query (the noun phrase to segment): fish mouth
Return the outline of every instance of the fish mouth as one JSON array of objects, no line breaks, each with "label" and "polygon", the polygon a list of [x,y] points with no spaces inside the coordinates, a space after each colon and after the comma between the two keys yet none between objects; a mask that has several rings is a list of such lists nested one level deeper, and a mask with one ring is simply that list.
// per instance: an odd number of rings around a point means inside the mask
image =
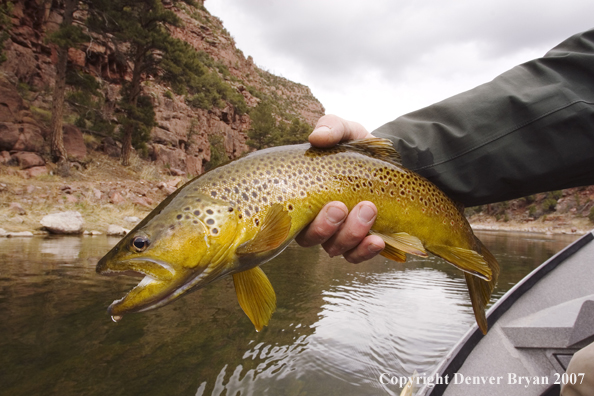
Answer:
[{"label": "fish mouth", "polygon": [[122,275],[135,276],[141,276],[142,280],[123,297],[112,302],[108,309],[108,313],[114,321],[120,320],[125,313],[140,312],[155,308],[164,304],[171,300],[173,295],[188,276],[182,271],[176,271],[167,263],[157,259],[144,257],[136,257],[130,259],[108,264],[109,260],[107,258],[100,260],[97,266],[97,272],[103,275],[112,276]]},{"label": "fish mouth", "polygon": [[112,266],[108,265],[108,261],[106,256],[104,259],[100,260],[95,271],[101,275],[112,276],[122,275],[141,276],[146,276],[159,281],[169,281],[175,277],[176,271],[167,263],[157,259],[146,257],[136,257],[122,261]]}]

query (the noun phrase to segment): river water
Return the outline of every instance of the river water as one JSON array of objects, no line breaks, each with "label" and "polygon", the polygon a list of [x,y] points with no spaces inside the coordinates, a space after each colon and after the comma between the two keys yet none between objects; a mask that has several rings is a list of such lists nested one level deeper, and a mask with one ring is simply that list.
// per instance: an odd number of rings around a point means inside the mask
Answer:
[{"label": "river water", "polygon": [[[226,395],[399,395],[399,385],[381,385],[379,375],[404,376],[414,372],[429,373],[474,321],[462,273],[439,258],[410,257],[406,263],[394,263],[382,257],[355,266],[340,258],[331,259],[318,247],[305,249],[293,244],[280,256],[263,266],[277,294],[277,309],[268,327],[258,334],[238,305],[230,276],[155,311],[129,315],[117,323],[112,323],[105,309],[115,299],[120,298],[138,282],[138,278],[100,276],[95,273],[95,264],[119,239],[98,236],[92,237],[32,238],[0,239],[0,395]],[[499,260],[503,270],[493,298],[499,298],[526,274],[578,237],[511,233],[477,232],[478,236]]]}]

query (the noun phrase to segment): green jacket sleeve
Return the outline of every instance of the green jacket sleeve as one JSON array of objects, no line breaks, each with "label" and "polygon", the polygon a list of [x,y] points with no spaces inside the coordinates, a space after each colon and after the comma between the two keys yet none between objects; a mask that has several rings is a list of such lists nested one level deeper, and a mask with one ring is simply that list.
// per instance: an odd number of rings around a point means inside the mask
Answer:
[{"label": "green jacket sleeve", "polygon": [[515,67],[488,83],[428,107],[403,116],[375,130],[373,135],[392,139],[403,158],[403,165],[432,181],[452,198],[468,206],[473,206],[516,198],[540,192],[594,184],[594,29],[571,37],[540,58]]}]

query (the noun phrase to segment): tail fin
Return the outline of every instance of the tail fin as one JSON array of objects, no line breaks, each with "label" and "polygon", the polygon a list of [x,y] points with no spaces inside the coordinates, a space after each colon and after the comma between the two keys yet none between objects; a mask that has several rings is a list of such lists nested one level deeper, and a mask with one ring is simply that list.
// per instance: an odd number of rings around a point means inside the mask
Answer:
[{"label": "tail fin", "polygon": [[489,281],[484,280],[465,272],[465,276],[472,304],[473,309],[477,323],[483,334],[487,334],[488,326],[485,311],[486,307],[489,302],[492,293],[498,278],[500,270],[498,262],[495,258],[475,235],[475,242],[477,246],[477,249],[486,261],[488,266],[491,270],[491,280]]}]

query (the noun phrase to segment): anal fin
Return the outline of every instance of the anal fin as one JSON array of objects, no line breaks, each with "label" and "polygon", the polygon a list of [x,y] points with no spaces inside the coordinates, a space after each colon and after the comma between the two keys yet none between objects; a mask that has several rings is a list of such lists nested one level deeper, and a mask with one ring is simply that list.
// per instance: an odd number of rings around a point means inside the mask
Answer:
[{"label": "anal fin", "polygon": [[406,260],[406,256],[405,252],[394,247],[389,244],[386,243],[385,248],[379,254],[391,260],[398,262],[405,262]]},{"label": "anal fin", "polygon": [[418,238],[403,232],[386,235],[370,229],[369,234],[379,236],[384,240],[386,247],[380,254],[395,261],[402,262],[406,260],[406,253],[423,257],[427,257],[427,253],[422,243]]},{"label": "anal fin", "polygon": [[442,245],[432,245],[427,247],[428,250],[436,255],[441,257],[451,263],[458,268],[465,272],[483,279],[489,282],[492,278],[492,271],[482,255],[473,250],[450,246]]},{"label": "anal fin", "polygon": [[270,319],[276,308],[276,296],[273,287],[264,272],[258,267],[241,272],[233,274],[233,278],[238,301],[243,310],[255,326],[256,331],[261,331],[264,326],[268,325]]}]

